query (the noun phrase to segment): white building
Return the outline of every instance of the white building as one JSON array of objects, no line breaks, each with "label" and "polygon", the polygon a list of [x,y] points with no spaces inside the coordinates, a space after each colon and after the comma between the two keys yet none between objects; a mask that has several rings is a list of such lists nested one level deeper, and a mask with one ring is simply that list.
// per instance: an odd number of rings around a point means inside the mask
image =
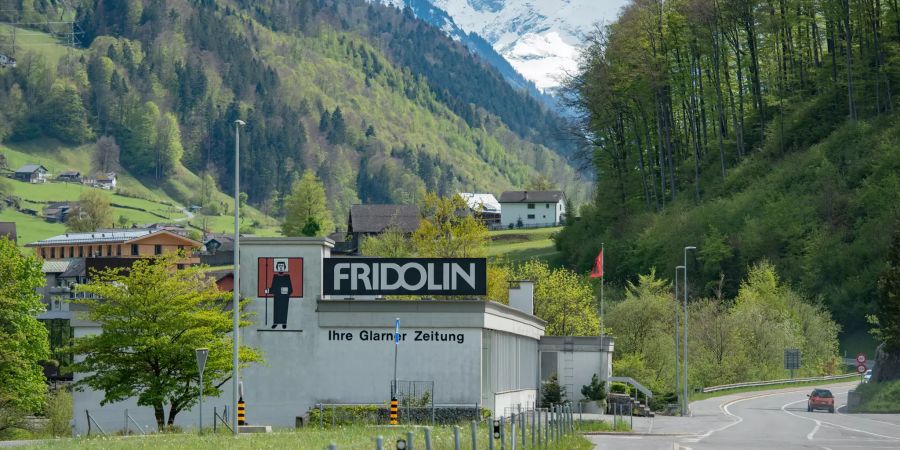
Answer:
[{"label": "white building", "polygon": [[468,207],[476,216],[481,218],[486,225],[499,225],[501,217],[501,205],[493,194],[485,193],[459,193],[458,195],[466,202]]},{"label": "white building", "polygon": [[[436,405],[477,405],[500,414],[517,405],[527,406],[539,400],[543,335],[545,322],[533,315],[533,284],[524,281],[510,290],[510,306],[478,299],[401,301],[336,298],[323,295],[324,261],[331,256],[332,240],[315,238],[248,238],[241,241],[241,295],[251,299],[248,307],[253,323],[241,330],[242,343],[262,350],[266,364],[253,364],[241,372],[248,424],[292,427],[301,423],[315,404],[384,404],[389,401],[393,372],[394,344],[392,338],[395,317],[401,321],[397,379],[434,382],[433,398]],[[73,392],[75,433],[85,434],[87,427],[85,410],[108,432],[122,430],[124,409],[142,426],[156,430],[152,408],[138,406],[133,399],[100,407],[103,393],[87,390]],[[267,260],[276,266],[287,264],[291,279],[287,308],[277,306],[278,299],[260,297],[276,289]],[[214,406],[220,410],[231,402],[232,383],[227,382],[220,397],[204,400],[205,425],[210,426]],[[610,346],[585,372],[608,375]],[[183,428],[197,427],[197,410],[180,412],[175,424]],[[98,323],[73,321],[76,337],[102,331]],[[576,391],[590,382],[590,373],[584,380],[565,378]],[[568,371],[563,364],[557,370]],[[76,373],[76,381],[84,376]]]},{"label": "white building", "polygon": [[523,227],[547,227],[561,225],[565,212],[565,194],[561,191],[507,191],[502,193],[499,202],[501,206],[501,224],[506,228]]}]

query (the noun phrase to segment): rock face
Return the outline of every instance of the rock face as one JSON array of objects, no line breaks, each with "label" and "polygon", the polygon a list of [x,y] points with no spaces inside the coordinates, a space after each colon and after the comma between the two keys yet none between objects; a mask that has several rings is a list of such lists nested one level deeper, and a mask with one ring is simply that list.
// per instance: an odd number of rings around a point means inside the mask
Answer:
[{"label": "rock face", "polygon": [[873,369],[871,381],[876,382],[882,382],[900,379],[900,353],[894,353],[885,351],[883,343],[877,347],[875,362],[876,360],[875,368]]}]

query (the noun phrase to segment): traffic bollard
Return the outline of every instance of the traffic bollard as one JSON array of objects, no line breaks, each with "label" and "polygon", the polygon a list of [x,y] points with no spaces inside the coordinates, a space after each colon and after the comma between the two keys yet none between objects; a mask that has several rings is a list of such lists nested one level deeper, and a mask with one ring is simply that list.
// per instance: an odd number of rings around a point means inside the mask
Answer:
[{"label": "traffic bollard", "polygon": [[379,450],[383,450],[383,436],[379,435],[376,438],[376,449]]},{"label": "traffic bollard", "polygon": [[410,432],[407,432],[407,450],[414,450],[414,434],[412,431],[408,431]]},{"label": "traffic bollard", "polygon": [[431,430],[430,427],[425,426],[423,430],[424,432],[425,446],[425,450],[432,450],[431,434]]},{"label": "traffic bollard", "polygon": [[328,448],[330,449],[328,450],[337,450],[337,444],[335,443],[330,443]]},{"label": "traffic bollard", "polygon": [[471,429],[471,436],[472,450],[477,450],[477,421],[473,420],[472,420],[470,425]]},{"label": "traffic bollard", "polygon": [[456,450],[460,450],[460,430],[459,426],[455,425],[454,426],[453,430],[454,434],[454,449]]}]

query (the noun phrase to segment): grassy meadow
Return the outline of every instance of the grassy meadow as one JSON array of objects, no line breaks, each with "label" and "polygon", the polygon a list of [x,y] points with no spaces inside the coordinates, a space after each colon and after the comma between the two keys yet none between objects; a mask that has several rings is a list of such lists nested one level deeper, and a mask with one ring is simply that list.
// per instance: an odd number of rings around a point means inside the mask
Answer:
[{"label": "grassy meadow", "polygon": [[491,241],[487,250],[487,257],[494,259],[504,259],[511,262],[520,262],[535,258],[547,261],[552,266],[560,265],[561,259],[552,239],[553,235],[560,231],[562,227],[504,230],[490,232]]}]

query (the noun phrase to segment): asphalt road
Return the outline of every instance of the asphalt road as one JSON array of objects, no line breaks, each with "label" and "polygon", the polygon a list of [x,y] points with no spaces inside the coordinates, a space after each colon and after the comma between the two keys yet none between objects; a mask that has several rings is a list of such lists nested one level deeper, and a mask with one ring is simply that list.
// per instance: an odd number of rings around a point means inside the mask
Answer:
[{"label": "asphalt road", "polygon": [[597,449],[663,449],[667,450],[732,449],[822,449],[827,450],[850,449],[900,449],[900,415],[845,414],[847,393],[857,383],[842,383],[820,386],[832,390],[839,408],[836,413],[818,412],[809,413],[806,409],[807,394],[812,391],[812,387],[796,388],[729,395],[691,403],[692,416],[685,418],[676,417],[634,418],[634,428],[636,434],[624,436],[589,436]]}]

